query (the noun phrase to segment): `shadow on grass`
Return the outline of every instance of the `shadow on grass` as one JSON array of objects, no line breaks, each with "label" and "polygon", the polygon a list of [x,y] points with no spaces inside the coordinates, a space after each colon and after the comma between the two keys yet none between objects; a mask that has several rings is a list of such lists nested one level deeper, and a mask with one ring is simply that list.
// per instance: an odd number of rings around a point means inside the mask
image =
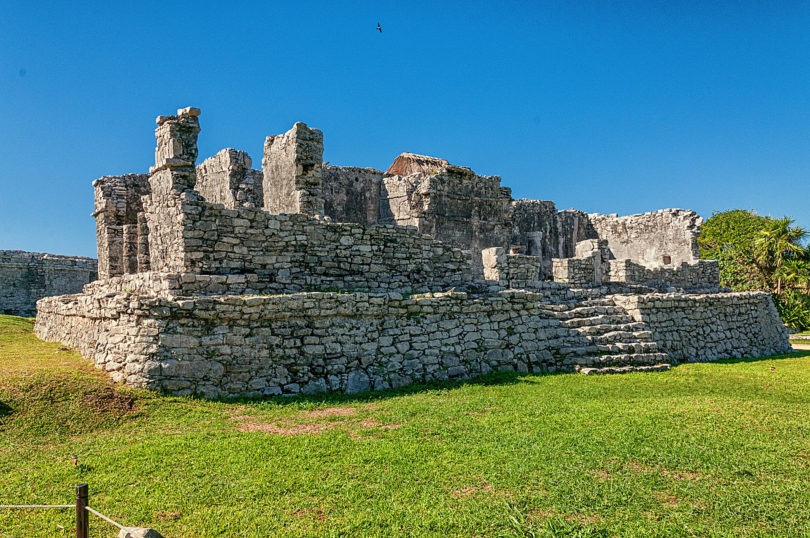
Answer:
[{"label": "shadow on grass", "polygon": [[[792,353],[782,354],[760,357],[748,357],[738,358],[720,359],[712,361],[706,361],[706,363],[714,364],[729,365],[745,363],[750,363],[775,360],[798,358],[810,356],[810,351],[795,351]],[[681,363],[681,365],[690,364],[698,364],[693,362],[688,363]]]},{"label": "shadow on grass", "polygon": [[[219,399],[214,400],[225,403],[240,403],[244,404],[269,403],[280,405],[299,405],[303,403],[332,403],[336,404],[357,403],[364,403],[389,399],[413,394],[448,391],[467,386],[496,386],[513,385],[523,383],[527,377],[541,377],[564,374],[568,374],[572,372],[553,372],[542,371],[535,373],[505,372],[496,372],[471,379],[438,381],[426,383],[417,383],[398,388],[352,394],[338,393],[321,393],[310,395],[278,396],[247,398]],[[193,400],[210,401],[196,396],[191,396]]]},{"label": "shadow on grass", "polygon": [[13,409],[3,401],[0,401],[0,418],[2,418],[9,415],[13,412]]}]

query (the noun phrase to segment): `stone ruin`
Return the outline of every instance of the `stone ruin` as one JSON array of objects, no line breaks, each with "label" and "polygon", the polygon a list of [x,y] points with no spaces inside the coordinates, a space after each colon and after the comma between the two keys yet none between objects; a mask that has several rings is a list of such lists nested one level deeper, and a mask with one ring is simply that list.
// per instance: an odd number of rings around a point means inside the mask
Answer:
[{"label": "stone ruin", "polygon": [[494,371],[612,373],[668,369],[672,363],[790,352],[787,333],[768,294],[728,292],[719,287],[717,262],[699,260],[696,240],[702,219],[690,210],[670,209],[623,217],[557,209],[551,201],[515,200],[497,177],[485,177],[441,159],[404,153],[387,170],[323,165],[323,133],[298,122],[285,134],[266,137],[261,170],[254,170],[248,154],[229,148],[196,165],[200,110],[189,107],[157,119],[155,164],[147,174],[102,177],[94,182],[99,264],[97,281],[85,285],[82,293],[40,299],[35,332],[40,338],[72,346],[117,380],[135,386],[208,398],[308,394],[327,391],[361,392],[447,379],[467,379]]},{"label": "stone ruin", "polygon": [[43,297],[81,292],[84,285],[97,279],[97,262],[92,258],[28,252],[16,250],[0,250],[0,315],[34,316],[36,312],[36,302]]}]

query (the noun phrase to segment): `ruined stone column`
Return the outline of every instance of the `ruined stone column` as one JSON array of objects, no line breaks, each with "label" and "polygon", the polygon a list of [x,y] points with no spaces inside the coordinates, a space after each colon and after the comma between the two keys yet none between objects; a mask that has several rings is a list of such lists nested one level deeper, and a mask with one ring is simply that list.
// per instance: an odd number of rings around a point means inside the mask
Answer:
[{"label": "ruined stone column", "polygon": [[271,213],[302,213],[317,216],[323,215],[324,202],[322,196],[322,169],[323,135],[320,130],[308,128],[306,124],[298,122],[285,134],[267,137],[264,148],[263,169],[263,190],[265,210]]},{"label": "ruined stone column", "polygon": [[197,194],[193,192],[196,180],[195,163],[198,154],[197,145],[197,136],[200,130],[198,117],[201,111],[193,107],[179,109],[176,116],[159,116],[156,121],[158,125],[155,131],[157,145],[155,155],[155,166],[151,168],[149,180],[151,192],[147,207],[146,219],[148,227],[150,266],[151,271],[172,272],[184,272],[188,270],[186,252],[184,241],[184,229],[187,219],[186,208],[189,201],[196,199]]},{"label": "ruined stone column", "polygon": [[178,110],[176,116],[158,116],[156,120],[158,126],[155,131],[156,140],[155,165],[150,170],[150,179],[152,198],[181,193],[186,190],[194,189],[196,177],[195,170],[195,163],[198,155],[197,144],[197,137],[200,130],[198,117],[200,113],[199,108],[188,107]]},{"label": "ruined stone column", "polygon": [[148,226],[145,212],[140,212],[137,217],[137,252],[138,272],[146,272],[150,270],[149,248],[148,237]]},{"label": "ruined stone column", "polygon": [[132,274],[138,272],[137,249],[138,237],[136,224],[126,224],[122,226],[122,269],[124,274]]},{"label": "ruined stone column", "polygon": [[123,258],[123,226],[117,225],[108,225],[99,231],[98,239],[99,265],[99,278],[104,279],[119,276],[124,273]]}]

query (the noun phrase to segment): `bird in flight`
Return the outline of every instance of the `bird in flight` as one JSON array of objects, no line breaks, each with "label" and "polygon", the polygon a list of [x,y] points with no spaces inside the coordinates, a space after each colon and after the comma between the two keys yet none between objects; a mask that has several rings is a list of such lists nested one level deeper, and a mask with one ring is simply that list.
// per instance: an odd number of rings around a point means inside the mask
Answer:
[{"label": "bird in flight", "polygon": [[380,33],[382,32],[382,29],[380,24],[378,22],[377,28]]}]

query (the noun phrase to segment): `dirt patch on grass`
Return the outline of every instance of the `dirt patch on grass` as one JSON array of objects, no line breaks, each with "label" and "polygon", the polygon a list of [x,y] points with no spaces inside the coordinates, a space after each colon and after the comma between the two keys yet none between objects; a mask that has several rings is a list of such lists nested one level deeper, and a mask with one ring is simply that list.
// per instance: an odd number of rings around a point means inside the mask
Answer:
[{"label": "dirt patch on grass", "polygon": [[310,519],[318,521],[326,521],[330,519],[326,512],[323,508],[319,507],[307,507],[305,508],[301,508],[294,511],[290,514],[294,517],[305,519]]},{"label": "dirt patch on grass", "polygon": [[485,493],[491,493],[495,491],[495,488],[489,484],[485,484],[481,486],[475,486],[467,485],[453,491],[452,496],[456,498],[467,498],[472,497],[478,494]]},{"label": "dirt patch on grass", "polygon": [[600,480],[607,480],[611,478],[611,474],[608,472],[604,470],[599,469],[597,470],[593,470],[592,473],[593,476]]},{"label": "dirt patch on grass", "polygon": [[[358,417],[359,411],[354,407],[334,407],[299,413],[288,418],[272,422],[259,421],[255,415],[232,415],[231,420],[238,422],[237,430],[247,432],[259,432],[284,436],[319,434],[324,431],[337,429],[345,431],[351,436],[356,438],[361,437],[359,432],[372,429],[392,430],[401,427],[397,424],[385,424],[371,417],[365,418]],[[338,418],[341,420],[329,420]]]},{"label": "dirt patch on grass", "polygon": [[351,407],[332,407],[330,408],[318,409],[302,413],[301,416],[308,418],[322,418],[354,416],[358,413],[357,408]]},{"label": "dirt patch on grass", "polygon": [[178,510],[171,511],[161,510],[156,513],[155,516],[162,521],[172,521],[180,518],[181,514]]},{"label": "dirt patch on grass", "polygon": [[87,375],[81,372],[59,373],[42,371],[0,383],[0,399],[5,407],[0,416],[0,424],[19,435],[32,435],[40,436],[50,434],[75,435],[118,425],[124,420],[136,415],[138,397],[106,381],[102,381],[93,375]]},{"label": "dirt patch on grass", "polygon": [[337,427],[339,423],[301,424],[296,425],[287,423],[280,425],[271,423],[255,422],[241,422],[237,427],[238,431],[249,432],[259,432],[285,436],[289,436],[309,434],[317,434],[328,429],[333,429]]},{"label": "dirt patch on grass", "polygon": [[107,386],[94,389],[87,392],[83,395],[84,403],[87,407],[99,413],[107,413],[122,416],[132,411],[136,402],[136,398],[118,391],[115,388]]},{"label": "dirt patch on grass", "polygon": [[691,471],[673,470],[663,468],[659,466],[650,466],[636,462],[631,460],[623,466],[635,472],[648,473],[657,473],[663,476],[677,480],[692,480],[700,478],[700,474]]},{"label": "dirt patch on grass", "polygon": [[570,514],[563,516],[564,520],[570,523],[574,522],[579,523],[586,525],[592,525],[596,523],[603,522],[605,521],[605,518],[596,514],[584,514],[578,513],[576,514]]},{"label": "dirt patch on grass", "polygon": [[555,513],[551,511],[547,510],[539,509],[532,510],[526,515],[527,519],[540,521],[548,519],[552,517],[555,517]]}]

